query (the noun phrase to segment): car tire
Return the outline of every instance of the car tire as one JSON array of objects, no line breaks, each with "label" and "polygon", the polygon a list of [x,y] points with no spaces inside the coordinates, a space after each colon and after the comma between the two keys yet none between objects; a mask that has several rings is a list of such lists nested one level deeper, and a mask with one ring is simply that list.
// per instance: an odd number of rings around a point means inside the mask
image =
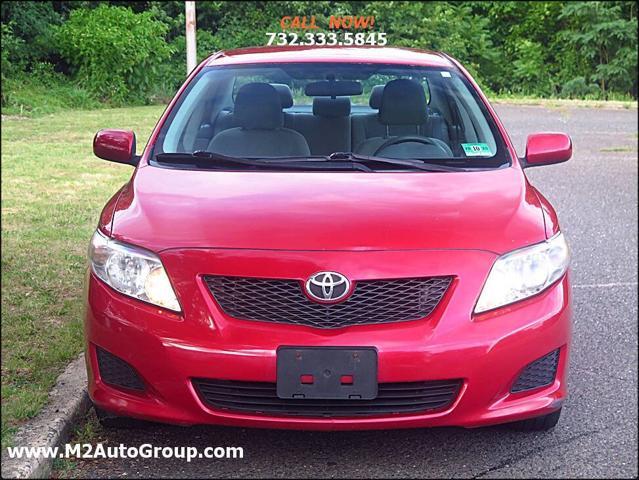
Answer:
[{"label": "car tire", "polygon": [[549,414],[520,421],[512,423],[510,426],[516,430],[526,432],[535,431],[546,431],[550,430],[556,426],[559,420],[561,413],[561,407],[560,409]]},{"label": "car tire", "polygon": [[102,409],[94,405],[94,409],[99,422],[101,426],[107,429],[126,429],[139,428],[148,424],[146,422],[128,417],[120,416]]}]

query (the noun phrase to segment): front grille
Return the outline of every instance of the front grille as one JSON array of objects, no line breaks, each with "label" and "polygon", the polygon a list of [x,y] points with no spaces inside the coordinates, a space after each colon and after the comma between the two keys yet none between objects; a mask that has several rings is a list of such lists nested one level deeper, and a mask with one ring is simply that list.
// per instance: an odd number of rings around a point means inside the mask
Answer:
[{"label": "front grille", "polygon": [[276,396],[276,383],[201,379],[193,379],[193,384],[202,401],[212,408],[281,416],[330,417],[366,416],[415,413],[444,409],[452,404],[457,397],[462,384],[462,380],[446,380],[402,383],[379,383],[378,388],[378,397],[372,400],[337,400],[281,399]]},{"label": "front grille", "polygon": [[319,328],[336,328],[356,325],[375,324],[415,320],[427,317],[437,306],[453,279],[449,276],[421,278],[359,281],[355,283],[353,293],[343,302],[331,304],[322,304],[311,301],[303,292],[303,284],[295,280],[264,279],[240,277],[218,276],[206,276],[205,280],[214,297],[226,314],[239,319],[301,325]]},{"label": "front grille", "polygon": [[524,369],[510,390],[514,393],[529,390],[552,384],[556,376],[556,372],[558,364],[560,350],[558,349],[531,363]]},{"label": "front grille", "polygon": [[98,365],[101,381],[113,386],[128,389],[141,391],[145,389],[144,384],[140,377],[132,366],[120,358],[112,354],[101,348],[96,347]]}]

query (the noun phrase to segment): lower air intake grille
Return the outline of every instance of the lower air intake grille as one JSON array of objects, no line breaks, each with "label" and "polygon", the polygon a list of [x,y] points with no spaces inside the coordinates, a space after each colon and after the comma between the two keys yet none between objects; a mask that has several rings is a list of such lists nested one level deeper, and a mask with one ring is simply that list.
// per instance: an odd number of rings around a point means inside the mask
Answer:
[{"label": "lower air intake grille", "polygon": [[303,293],[303,284],[295,280],[265,279],[244,277],[206,276],[205,280],[212,294],[227,315],[240,319],[310,326],[317,328],[337,328],[358,325],[398,322],[427,318],[437,306],[451,283],[451,276],[436,277],[380,280],[368,280],[355,282],[353,293],[343,302],[332,304],[323,304],[312,301]]},{"label": "lower air intake grille", "polygon": [[131,365],[118,357],[96,346],[96,350],[100,377],[103,382],[116,387],[142,391],[145,389],[144,384],[140,377]]},{"label": "lower air intake grille", "polygon": [[364,416],[417,413],[433,410],[441,410],[451,405],[458,395],[462,382],[461,380],[448,380],[401,383],[380,383],[378,387],[378,397],[372,400],[327,400],[281,399],[276,396],[276,383],[258,382],[246,382],[204,379],[193,379],[193,384],[202,401],[212,408],[280,416],[333,417]]},{"label": "lower air intake grille", "polygon": [[529,390],[552,384],[555,379],[559,358],[560,350],[558,349],[529,364],[520,375],[510,390],[514,393]]}]

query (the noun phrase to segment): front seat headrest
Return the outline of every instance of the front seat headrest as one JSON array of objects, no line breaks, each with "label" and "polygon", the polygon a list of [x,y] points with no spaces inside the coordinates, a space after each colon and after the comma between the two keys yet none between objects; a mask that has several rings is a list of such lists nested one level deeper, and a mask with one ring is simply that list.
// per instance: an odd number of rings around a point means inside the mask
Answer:
[{"label": "front seat headrest", "polygon": [[385,85],[375,85],[371,91],[369,99],[369,105],[372,109],[379,110],[381,104],[383,92]]},{"label": "front seat headrest", "polygon": [[381,104],[379,112],[379,119],[382,124],[389,125],[421,125],[426,121],[427,115],[427,110],[426,99],[423,87],[417,81],[406,79],[396,79],[387,83],[383,91]]},{"label": "front seat headrest", "polygon": [[293,96],[291,90],[289,86],[285,84],[275,83],[270,83],[277,91],[280,97],[281,107],[284,108],[289,108],[293,106]]},{"label": "front seat headrest", "polygon": [[334,118],[341,117],[345,117],[350,115],[351,107],[351,102],[349,97],[339,97],[335,98],[325,97],[315,97],[313,100],[313,114],[317,116]]},{"label": "front seat headrest", "polygon": [[283,125],[283,117],[280,96],[277,91],[272,85],[265,83],[250,83],[241,87],[238,92],[235,101],[235,106],[234,115],[240,127],[246,129],[262,129],[271,130],[279,128]]}]

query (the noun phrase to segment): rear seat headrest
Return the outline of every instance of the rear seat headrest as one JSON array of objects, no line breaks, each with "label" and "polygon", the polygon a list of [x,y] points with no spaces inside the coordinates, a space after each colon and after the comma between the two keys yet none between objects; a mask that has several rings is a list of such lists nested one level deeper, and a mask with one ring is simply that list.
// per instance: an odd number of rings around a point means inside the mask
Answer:
[{"label": "rear seat headrest", "polygon": [[377,110],[381,107],[382,97],[383,92],[385,85],[375,85],[371,91],[369,102],[370,107]]},{"label": "rear seat headrest", "polygon": [[293,106],[293,96],[291,90],[289,86],[285,84],[271,83],[270,85],[274,87],[280,96],[280,100],[282,108],[289,108]]},{"label": "rear seat headrest", "polygon": [[317,116],[336,118],[334,117],[345,117],[350,115],[351,109],[351,102],[349,97],[339,97],[335,98],[325,97],[316,97],[313,101],[313,114]]},{"label": "rear seat headrest", "polygon": [[247,129],[266,129],[270,130],[280,128],[283,123],[283,117],[280,97],[275,87],[267,83],[250,83],[241,87],[236,95],[234,116],[240,127]]},{"label": "rear seat headrest", "polygon": [[379,120],[382,124],[389,125],[420,125],[424,123],[427,117],[427,107],[425,93],[422,85],[413,80],[405,79],[396,79],[387,83],[383,91],[381,105],[379,111]]}]

